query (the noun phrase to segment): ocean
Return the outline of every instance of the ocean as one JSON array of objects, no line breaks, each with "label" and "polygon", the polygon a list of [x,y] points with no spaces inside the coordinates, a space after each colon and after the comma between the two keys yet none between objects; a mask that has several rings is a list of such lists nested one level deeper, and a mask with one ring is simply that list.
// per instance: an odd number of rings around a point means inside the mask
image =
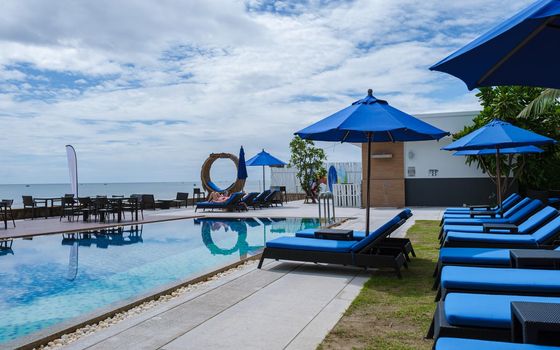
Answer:
[{"label": "ocean", "polygon": [[[79,196],[114,195],[147,194],[153,194],[156,199],[174,199],[177,192],[188,192],[192,196],[193,188],[202,188],[200,182],[154,182],[132,183],[83,183],[79,184]],[[14,208],[22,207],[22,195],[30,195],[34,197],[60,197],[67,193],[71,192],[70,186],[67,182],[66,184],[0,184],[0,199],[14,199]],[[261,181],[247,181],[244,189],[246,192],[259,191],[263,188]],[[215,182],[222,188],[228,187],[230,183]]]}]

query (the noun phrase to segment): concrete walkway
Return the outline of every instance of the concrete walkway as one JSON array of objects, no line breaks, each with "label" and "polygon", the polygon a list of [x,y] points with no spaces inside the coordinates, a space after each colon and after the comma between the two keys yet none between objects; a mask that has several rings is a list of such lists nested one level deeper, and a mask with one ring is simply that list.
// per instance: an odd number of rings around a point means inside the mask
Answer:
[{"label": "concrete walkway", "polygon": [[[257,270],[254,264],[205,285],[201,288],[184,294],[177,298],[72,343],[65,349],[201,349],[315,349],[337,322],[373,272],[354,268],[346,268],[331,265],[267,261],[262,270]],[[257,212],[259,216],[298,216],[315,216],[309,211],[317,207],[307,207],[297,203],[293,203],[283,209],[269,209]],[[413,218],[393,235],[402,237],[415,219],[438,219],[441,215],[441,209],[415,209]],[[356,219],[344,223],[342,227],[364,229],[364,211],[359,209],[345,209],[341,215],[354,215]],[[397,209],[372,210],[372,228],[398,213]],[[176,211],[175,215],[187,215],[189,210]],[[208,214],[208,216],[232,216],[232,214]],[[237,216],[256,216],[251,211]]]}]

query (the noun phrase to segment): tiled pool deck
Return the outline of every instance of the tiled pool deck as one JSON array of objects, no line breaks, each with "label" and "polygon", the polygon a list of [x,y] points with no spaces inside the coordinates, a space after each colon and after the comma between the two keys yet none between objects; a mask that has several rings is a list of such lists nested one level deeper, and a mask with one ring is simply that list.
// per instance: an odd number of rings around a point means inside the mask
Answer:
[{"label": "tiled pool deck", "polygon": [[[184,294],[177,298],[159,305],[145,312],[85,337],[65,347],[65,349],[215,349],[315,349],[353,300],[372,272],[366,272],[360,269],[310,264],[267,261],[262,270],[256,270],[256,264],[252,264],[227,276],[210,282],[201,288]],[[195,215],[251,217],[317,217],[317,206],[292,201],[283,207],[238,213],[194,213],[194,209],[168,210],[145,212],[145,222],[191,217]],[[60,227],[75,229],[93,228],[74,223],[58,222],[59,218],[19,221],[17,231],[23,234],[60,231]],[[416,219],[440,219],[442,209],[413,208],[414,216],[392,236],[403,236]],[[364,229],[364,210],[356,208],[337,208],[337,216],[356,218],[343,223],[341,227]],[[397,213],[398,209],[372,209],[372,227],[376,227]],[[0,230],[0,238],[11,231]]]}]

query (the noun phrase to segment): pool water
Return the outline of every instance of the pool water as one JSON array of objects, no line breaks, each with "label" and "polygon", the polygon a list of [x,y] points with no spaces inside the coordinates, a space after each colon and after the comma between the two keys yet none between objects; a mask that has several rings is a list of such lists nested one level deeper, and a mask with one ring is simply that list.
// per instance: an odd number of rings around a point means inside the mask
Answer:
[{"label": "pool water", "polygon": [[297,230],[320,226],[316,219],[286,218],[278,219],[259,218],[255,219],[189,219],[130,226],[89,233],[61,234],[35,237],[31,240],[15,239],[11,249],[0,249],[0,343],[4,343],[88,313],[117,302],[146,293],[153,289],[174,282],[187,279],[224,266],[257,253],[267,240],[282,236],[293,235]]}]

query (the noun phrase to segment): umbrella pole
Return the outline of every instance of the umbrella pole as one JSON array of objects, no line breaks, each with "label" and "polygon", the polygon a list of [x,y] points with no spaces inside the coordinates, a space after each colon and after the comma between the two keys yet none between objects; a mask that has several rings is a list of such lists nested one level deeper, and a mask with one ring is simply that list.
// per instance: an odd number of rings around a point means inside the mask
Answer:
[{"label": "umbrella pole", "polygon": [[502,207],[501,190],[501,180],[500,161],[500,157],[499,148],[497,148],[496,151],[496,170],[497,182],[496,180],[497,186],[497,196],[499,212],[501,215],[502,211]]},{"label": "umbrella pole", "polygon": [[366,226],[365,235],[367,236],[369,235],[370,221],[370,189],[371,167],[371,131],[368,135],[367,158],[367,172],[366,195]]},{"label": "umbrella pole", "polygon": [[263,172],[263,193],[265,190],[265,168],[263,164],[262,168]]}]

